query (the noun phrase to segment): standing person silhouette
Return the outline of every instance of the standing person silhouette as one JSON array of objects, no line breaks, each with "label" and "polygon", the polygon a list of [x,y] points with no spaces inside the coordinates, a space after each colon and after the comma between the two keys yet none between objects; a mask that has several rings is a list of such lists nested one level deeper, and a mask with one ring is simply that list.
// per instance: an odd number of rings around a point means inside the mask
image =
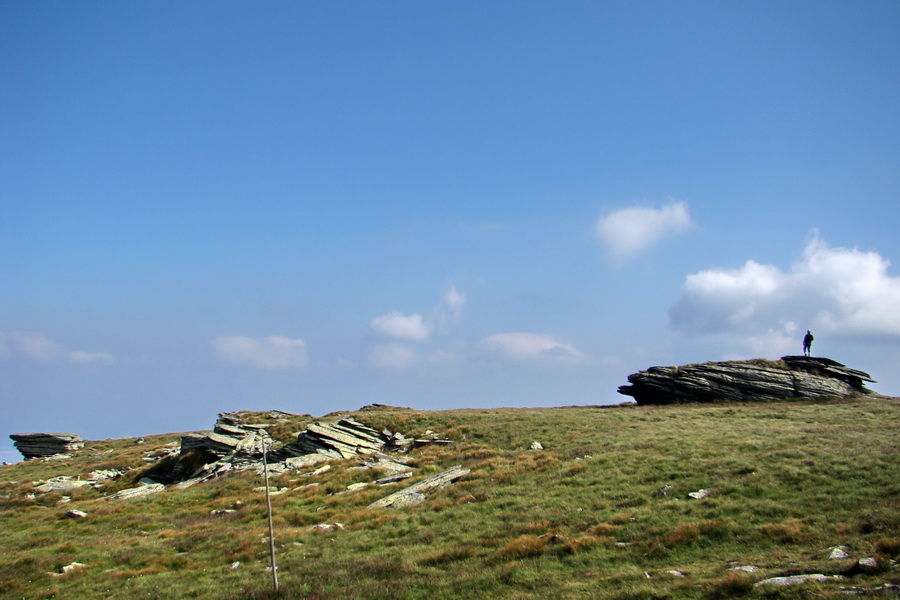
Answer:
[{"label": "standing person silhouette", "polygon": [[811,347],[814,337],[808,329],[803,339],[803,348],[804,356],[811,356]]}]

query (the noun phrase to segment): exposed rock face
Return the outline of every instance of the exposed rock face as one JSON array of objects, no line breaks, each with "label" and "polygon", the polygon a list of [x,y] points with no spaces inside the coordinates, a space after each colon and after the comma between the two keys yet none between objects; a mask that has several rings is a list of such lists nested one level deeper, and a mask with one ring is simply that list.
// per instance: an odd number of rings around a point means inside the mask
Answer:
[{"label": "exposed rock face", "polygon": [[760,359],[743,361],[713,362],[681,366],[655,367],[628,376],[629,385],[622,386],[617,390],[622,394],[632,396],[640,405],[707,402],[770,400],[793,397],[809,398],[822,397],[843,397],[872,393],[864,387],[864,382],[875,382],[867,373],[853,369],[828,358],[799,356],[786,356],[777,361]]},{"label": "exposed rock face", "polygon": [[307,430],[299,434],[295,442],[286,446],[279,451],[279,456],[283,455],[286,457],[319,454],[334,458],[349,458],[362,454],[370,454],[387,450],[399,449],[407,444],[405,436],[387,431],[380,432],[347,416],[335,423],[326,423],[320,422],[308,425]]},{"label": "exposed rock face", "polygon": [[22,433],[9,435],[16,447],[26,459],[51,456],[76,450],[85,447],[80,435],[69,433]]}]

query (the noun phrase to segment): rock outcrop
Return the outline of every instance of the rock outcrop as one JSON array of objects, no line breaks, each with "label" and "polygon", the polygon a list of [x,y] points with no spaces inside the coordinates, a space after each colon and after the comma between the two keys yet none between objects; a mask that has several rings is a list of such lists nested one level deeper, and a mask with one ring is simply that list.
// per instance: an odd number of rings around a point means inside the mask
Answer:
[{"label": "rock outcrop", "polygon": [[276,459],[314,454],[318,454],[333,458],[350,458],[362,454],[370,454],[383,451],[407,449],[415,442],[406,438],[403,434],[377,430],[357,421],[349,416],[334,423],[319,422],[308,425],[306,431],[299,434],[295,442],[284,447],[276,454]]},{"label": "rock outcrop", "polygon": [[308,467],[324,461],[343,459],[356,459],[360,464],[359,468],[375,469],[386,473],[379,481],[384,484],[410,477],[412,469],[404,464],[402,459],[388,457],[387,452],[405,452],[422,445],[452,443],[433,434],[427,439],[416,439],[387,430],[379,431],[350,417],[343,418],[334,423],[320,422],[308,424],[306,430],[298,434],[295,441],[280,447],[270,439],[265,429],[268,424],[244,424],[239,414],[221,412],[212,431],[188,433],[182,436],[180,453],[167,468],[152,473],[158,480],[176,484],[182,489],[230,472],[252,470],[262,472],[264,454],[271,474]]},{"label": "rock outcrop", "polygon": [[83,448],[84,444],[80,435],[69,433],[20,433],[9,435],[16,447],[26,459],[47,457],[69,452]]},{"label": "rock outcrop", "polygon": [[827,358],[800,356],[786,356],[777,361],[760,359],[740,361],[713,362],[680,366],[654,367],[628,376],[629,385],[620,386],[619,393],[634,397],[638,404],[647,405],[682,403],[772,400],[786,398],[844,397],[871,394],[865,387],[864,382],[874,382],[870,375]]}]

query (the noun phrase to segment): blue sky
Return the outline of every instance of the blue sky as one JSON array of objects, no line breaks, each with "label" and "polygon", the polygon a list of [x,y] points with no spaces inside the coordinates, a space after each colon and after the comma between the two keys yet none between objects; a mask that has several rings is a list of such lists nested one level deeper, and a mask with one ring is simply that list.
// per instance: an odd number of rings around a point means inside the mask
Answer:
[{"label": "blue sky", "polygon": [[628,374],[652,365],[797,354],[806,328],[817,334],[813,351],[872,373],[882,394],[900,394],[900,276],[892,261],[900,260],[900,5],[896,2],[191,2],[10,2],[0,1],[0,398],[3,419],[0,460],[17,459],[7,434],[25,431],[70,431],[94,439],[209,428],[219,411],[274,408],[317,415],[378,402],[425,409],[617,403]]}]

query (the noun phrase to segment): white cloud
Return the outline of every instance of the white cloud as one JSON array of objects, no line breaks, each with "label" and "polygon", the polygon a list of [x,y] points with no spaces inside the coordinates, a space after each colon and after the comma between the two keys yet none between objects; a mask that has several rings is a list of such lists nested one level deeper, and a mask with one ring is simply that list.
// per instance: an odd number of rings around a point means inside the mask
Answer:
[{"label": "white cloud", "polygon": [[458,291],[454,284],[447,292],[444,297],[444,301],[454,319],[457,319],[466,301],[465,295]]},{"label": "white cloud", "polygon": [[523,332],[494,334],[480,341],[479,345],[486,350],[496,353],[506,358],[522,361],[550,361],[575,362],[583,360],[583,354],[570,344],[549,335]]},{"label": "white cloud", "polygon": [[113,362],[112,355],[106,352],[97,352],[73,351],[68,354],[68,361],[78,364],[105,363]]},{"label": "white cloud", "polygon": [[281,336],[270,336],[262,338],[254,338],[242,336],[222,336],[210,342],[219,357],[230,364],[255,366],[269,369],[282,368],[295,368],[307,366],[309,361],[305,343],[302,339],[291,339]]},{"label": "white cloud", "polygon": [[375,346],[370,352],[368,356],[368,363],[372,366],[380,368],[397,369],[404,369],[413,366],[418,360],[418,356],[414,349],[408,346],[396,343],[389,343]]},{"label": "white cloud", "polygon": [[712,269],[689,275],[682,286],[681,297],[670,310],[670,321],[677,330],[688,333],[709,333],[738,332],[763,339],[767,336],[786,336],[808,328],[824,333],[854,336],[900,336],[900,279],[889,274],[890,261],[874,252],[865,252],[855,248],[830,247],[813,231],[800,257],[788,271],[750,261],[737,269]]},{"label": "white cloud", "polygon": [[693,226],[686,202],[680,201],[670,203],[662,208],[634,207],[617,210],[598,220],[595,226],[595,233],[612,257],[618,261],[626,260],[642,252],[666,236],[681,232]]},{"label": "white cloud", "polygon": [[428,340],[434,333],[446,333],[450,326],[458,322],[462,309],[466,302],[465,296],[453,284],[444,295],[442,303],[429,313],[427,317],[419,313],[415,313],[407,315],[397,311],[375,317],[370,322],[370,329],[378,336],[418,342]]},{"label": "white cloud", "polygon": [[416,341],[424,341],[429,337],[431,330],[430,326],[426,323],[422,315],[417,313],[406,315],[396,311],[377,317],[371,319],[370,326],[375,334],[385,337],[391,337]]},{"label": "white cloud", "polygon": [[38,362],[64,361],[76,364],[103,363],[113,362],[113,356],[106,352],[92,352],[79,350],[75,351],[69,349],[65,346],[43,335],[30,332],[0,332],[0,359],[19,357]]}]

